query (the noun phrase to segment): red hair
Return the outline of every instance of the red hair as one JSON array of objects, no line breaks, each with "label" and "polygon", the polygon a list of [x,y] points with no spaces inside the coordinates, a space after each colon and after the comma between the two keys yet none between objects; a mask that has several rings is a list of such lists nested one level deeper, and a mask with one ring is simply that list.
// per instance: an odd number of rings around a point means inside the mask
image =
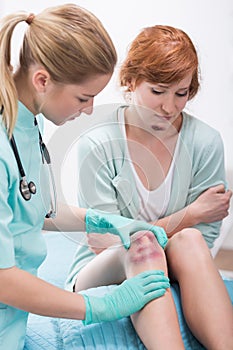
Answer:
[{"label": "red hair", "polygon": [[120,85],[128,88],[127,91],[130,91],[130,85],[133,81],[137,85],[144,81],[152,83],[158,83],[171,84],[180,81],[185,78],[188,74],[192,73],[192,79],[189,91],[189,99],[193,98],[196,94],[199,88],[198,69],[198,59],[196,50],[190,38],[186,33],[179,29],[168,26],[156,25],[156,26],[145,28],[135,39],[132,43],[128,52],[128,54],[120,70]]}]

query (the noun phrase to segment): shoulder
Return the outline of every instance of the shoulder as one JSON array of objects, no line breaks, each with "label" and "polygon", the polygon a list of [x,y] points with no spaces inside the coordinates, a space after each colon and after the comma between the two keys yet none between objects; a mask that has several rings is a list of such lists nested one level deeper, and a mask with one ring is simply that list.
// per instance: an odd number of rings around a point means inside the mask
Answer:
[{"label": "shoulder", "polygon": [[87,123],[85,129],[80,136],[78,142],[79,145],[97,147],[95,146],[102,145],[108,143],[120,142],[123,138],[121,129],[120,124],[118,120],[118,115],[119,109],[125,107],[122,105],[114,105],[109,109],[113,109],[106,114],[106,108],[101,109],[97,109],[94,113],[92,117],[93,123]]},{"label": "shoulder", "polygon": [[211,145],[211,147],[218,147],[222,145],[222,139],[219,131],[214,128],[201,120],[191,115],[184,111],[183,115],[184,119],[183,118],[183,123],[181,131],[181,136],[183,140],[186,144],[191,145],[196,147],[205,148]]},{"label": "shoulder", "polygon": [[11,186],[10,182],[14,181],[18,176],[18,169],[16,163],[16,162],[10,143],[9,139],[4,127],[0,124],[0,167],[1,185],[5,184],[5,181],[9,181],[8,186]]},{"label": "shoulder", "polygon": [[201,138],[205,137],[205,139],[210,137],[210,138],[218,136],[220,136],[220,133],[214,128],[208,124],[196,117],[186,112],[183,112],[184,120],[185,132],[191,134],[192,134],[194,133],[197,138],[197,136]]},{"label": "shoulder", "polygon": [[11,161],[12,150],[10,145],[10,141],[8,137],[7,133],[4,126],[3,127],[1,120],[0,122],[0,156],[1,160],[9,160],[9,157]]},{"label": "shoulder", "polygon": [[188,114],[184,112],[184,120],[181,133],[181,141],[183,145],[188,152],[189,157],[192,159],[193,169],[195,168],[195,164],[198,167],[206,166],[211,163],[216,164],[222,164],[224,160],[224,147],[222,139],[220,133],[215,129],[209,125],[195,117]]}]

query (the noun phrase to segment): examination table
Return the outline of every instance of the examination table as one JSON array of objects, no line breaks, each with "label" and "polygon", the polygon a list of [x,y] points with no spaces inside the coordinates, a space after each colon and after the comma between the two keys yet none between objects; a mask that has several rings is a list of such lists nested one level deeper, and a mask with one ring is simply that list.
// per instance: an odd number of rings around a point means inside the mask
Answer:
[{"label": "examination table", "polygon": [[[89,350],[145,350],[145,348],[134,330],[129,317],[116,321],[84,326],[81,321],[60,319],[56,319],[30,314],[28,322],[27,332],[24,350],[71,350],[75,349],[80,350],[84,349]],[[46,259],[39,270],[39,277],[60,287],[63,287],[72,258],[77,246],[75,242],[60,233],[46,233],[45,237],[47,244],[48,254]],[[204,348],[194,337],[189,330],[184,318],[180,301],[179,288],[177,284],[172,284],[172,291],[176,305],[177,311],[179,317],[180,327],[186,350],[198,350]],[[233,304],[233,280],[223,278]],[[94,288],[88,292],[100,295],[113,286]]]}]

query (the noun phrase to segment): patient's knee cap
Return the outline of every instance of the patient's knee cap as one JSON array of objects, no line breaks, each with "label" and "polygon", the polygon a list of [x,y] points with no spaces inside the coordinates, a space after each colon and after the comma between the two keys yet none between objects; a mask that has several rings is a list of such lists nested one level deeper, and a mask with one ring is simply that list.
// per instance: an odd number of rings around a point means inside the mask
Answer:
[{"label": "patient's knee cap", "polygon": [[148,261],[154,261],[159,259],[163,259],[164,255],[163,249],[160,246],[157,241],[157,240],[152,232],[148,231],[141,231],[136,233],[133,237],[132,241],[131,246],[128,252],[130,261],[136,263],[144,263]]},{"label": "patient's knee cap", "polygon": [[178,239],[179,245],[185,246],[183,247],[184,249],[186,245],[190,247],[190,246],[194,247],[204,243],[204,239],[200,231],[194,228],[186,228],[179,232],[174,236],[174,239]]},{"label": "patient's knee cap", "polygon": [[172,238],[169,243],[169,245],[167,248],[167,253],[170,254],[174,254],[178,256],[182,255],[183,257],[187,251],[190,259],[191,254],[195,256],[196,255],[200,256],[200,252],[205,253],[209,252],[207,245],[200,231],[194,228],[186,228],[175,234]]}]

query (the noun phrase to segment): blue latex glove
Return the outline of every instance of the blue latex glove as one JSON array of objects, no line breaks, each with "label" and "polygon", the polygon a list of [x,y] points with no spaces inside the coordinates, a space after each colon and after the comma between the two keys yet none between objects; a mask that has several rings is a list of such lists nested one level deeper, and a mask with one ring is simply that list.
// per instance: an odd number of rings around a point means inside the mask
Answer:
[{"label": "blue latex glove", "polygon": [[111,321],[126,317],[140,310],[146,304],[152,300],[161,297],[170,286],[168,278],[165,276],[163,271],[157,270],[149,270],[151,271],[146,271],[136,276],[125,281],[111,292],[101,297],[89,296],[82,293],[85,300],[86,310],[86,319],[82,322],[86,325],[99,322]]},{"label": "blue latex glove", "polygon": [[168,240],[167,236],[163,228],[149,224],[143,221],[126,218],[122,216],[104,212],[98,210],[88,209],[86,213],[86,219],[85,217],[86,227],[86,233],[111,233],[120,236],[120,237],[126,249],[130,247],[130,235],[138,231],[149,231],[153,232],[159,243],[164,249]]}]

